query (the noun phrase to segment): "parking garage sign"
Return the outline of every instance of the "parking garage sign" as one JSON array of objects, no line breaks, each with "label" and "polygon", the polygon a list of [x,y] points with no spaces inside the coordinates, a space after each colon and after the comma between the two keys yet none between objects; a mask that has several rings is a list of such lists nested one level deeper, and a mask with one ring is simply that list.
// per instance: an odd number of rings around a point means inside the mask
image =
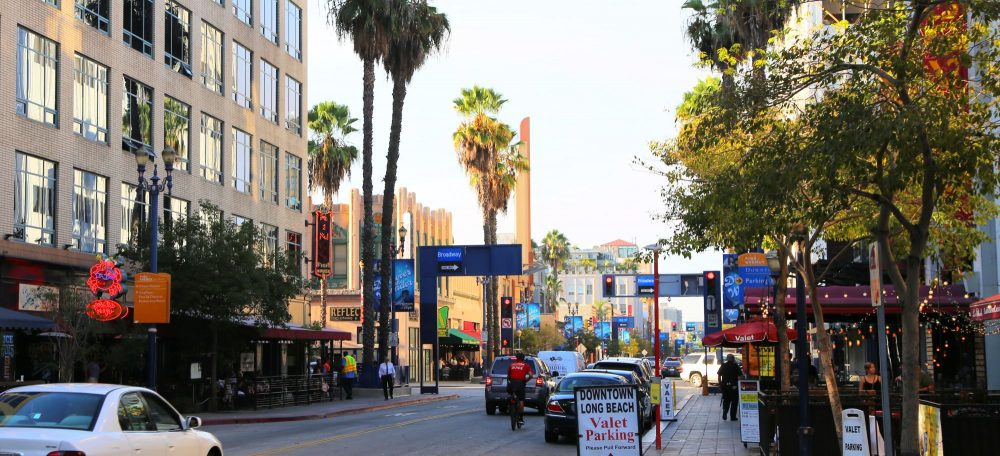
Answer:
[{"label": "parking garage sign", "polygon": [[574,390],[576,407],[578,432],[578,455],[608,456],[641,455],[642,449],[642,440],[639,426],[640,420],[638,385],[582,386]]}]

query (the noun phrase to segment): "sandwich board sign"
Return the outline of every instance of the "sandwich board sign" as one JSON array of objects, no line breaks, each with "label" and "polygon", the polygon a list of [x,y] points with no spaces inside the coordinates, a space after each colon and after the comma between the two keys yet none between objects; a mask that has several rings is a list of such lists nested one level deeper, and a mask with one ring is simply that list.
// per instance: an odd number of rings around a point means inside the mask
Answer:
[{"label": "sandwich board sign", "polygon": [[844,409],[842,412],[842,425],[843,445],[842,452],[843,456],[870,456],[869,441],[866,430],[865,415],[863,411],[858,409]]},{"label": "sandwich board sign", "polygon": [[660,385],[660,416],[662,421],[676,421],[675,410],[676,405],[675,392],[675,386],[673,380],[662,379]]},{"label": "sandwich board sign", "polygon": [[581,456],[633,456],[642,454],[642,437],[640,431],[640,415],[638,385],[624,384],[579,387],[574,389],[579,439],[577,446],[577,454]]}]

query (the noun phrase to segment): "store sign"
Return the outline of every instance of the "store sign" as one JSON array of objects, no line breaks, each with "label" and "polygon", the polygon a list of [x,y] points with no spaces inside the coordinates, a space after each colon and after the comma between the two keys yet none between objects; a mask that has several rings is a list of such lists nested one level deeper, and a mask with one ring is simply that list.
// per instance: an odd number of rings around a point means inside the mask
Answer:
[{"label": "store sign", "polygon": [[332,233],[332,215],[330,212],[316,211],[312,215],[313,219],[312,244],[313,275],[318,278],[324,279],[330,275],[332,271],[331,239]]},{"label": "store sign", "polygon": [[23,311],[46,312],[58,309],[59,289],[55,287],[34,285],[21,283],[19,285],[18,310]]},{"label": "store sign", "polygon": [[578,455],[606,456],[611,455],[642,455],[642,447],[640,427],[638,386],[634,385],[615,385],[613,386],[595,386],[581,387],[574,389],[578,431]]},{"label": "store sign", "polygon": [[753,380],[742,380],[738,382],[739,390],[739,404],[741,441],[745,443],[760,443],[759,414],[759,396],[760,388],[759,381]]},{"label": "store sign", "polygon": [[361,321],[361,309],[357,307],[332,307],[328,309],[329,311],[329,317],[330,321]]},{"label": "store sign", "polygon": [[87,305],[85,311],[89,318],[100,321],[109,321],[126,317],[130,310],[115,300],[127,292],[126,282],[127,277],[120,267],[123,263],[119,260],[99,254],[97,263],[92,266],[86,284],[97,299]]},{"label": "store sign", "polygon": [[99,321],[110,321],[123,318],[128,315],[128,308],[122,305],[117,301],[109,299],[98,299],[89,303],[86,307],[86,314],[92,319]]}]

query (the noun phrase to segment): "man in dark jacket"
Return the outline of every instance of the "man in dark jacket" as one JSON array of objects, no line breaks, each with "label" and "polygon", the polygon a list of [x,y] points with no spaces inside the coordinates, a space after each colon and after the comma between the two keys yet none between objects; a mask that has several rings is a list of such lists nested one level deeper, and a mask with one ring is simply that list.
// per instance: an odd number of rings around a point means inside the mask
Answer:
[{"label": "man in dark jacket", "polygon": [[726,421],[728,412],[731,420],[737,421],[738,397],[738,382],[741,372],[740,367],[736,364],[734,354],[729,354],[725,362],[720,368],[718,372],[723,401],[723,414],[722,419]]}]

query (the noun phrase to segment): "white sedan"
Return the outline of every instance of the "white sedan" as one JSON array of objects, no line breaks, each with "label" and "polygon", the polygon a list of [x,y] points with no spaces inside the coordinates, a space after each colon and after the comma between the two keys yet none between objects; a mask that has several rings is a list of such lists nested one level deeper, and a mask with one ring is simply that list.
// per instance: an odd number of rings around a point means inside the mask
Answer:
[{"label": "white sedan", "polygon": [[0,394],[0,456],[115,456],[133,454],[147,456],[223,456],[222,445],[212,434],[197,430],[201,423],[198,417],[184,418],[166,401],[156,393],[145,388],[104,384],[46,384],[13,388]]}]

